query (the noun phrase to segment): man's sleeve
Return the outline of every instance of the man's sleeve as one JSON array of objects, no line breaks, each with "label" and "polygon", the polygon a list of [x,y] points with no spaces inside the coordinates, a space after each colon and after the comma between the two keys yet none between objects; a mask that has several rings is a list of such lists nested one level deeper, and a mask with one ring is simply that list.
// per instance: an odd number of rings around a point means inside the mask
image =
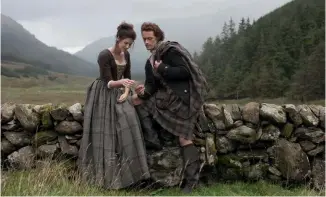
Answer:
[{"label": "man's sleeve", "polygon": [[157,84],[156,84],[154,75],[150,64],[148,63],[146,63],[145,70],[145,77],[146,75],[145,83],[144,88],[145,86],[144,94],[142,95],[138,95],[138,97],[144,100],[145,100],[151,97],[157,90]]},{"label": "man's sleeve", "polygon": [[[185,80],[190,78],[190,73],[188,69],[186,60],[183,58],[182,54],[175,49],[171,48],[172,49],[168,50],[162,62],[159,66],[157,70],[157,72],[161,74],[165,79],[176,80]],[[164,60],[169,60],[170,64],[163,63]]]}]

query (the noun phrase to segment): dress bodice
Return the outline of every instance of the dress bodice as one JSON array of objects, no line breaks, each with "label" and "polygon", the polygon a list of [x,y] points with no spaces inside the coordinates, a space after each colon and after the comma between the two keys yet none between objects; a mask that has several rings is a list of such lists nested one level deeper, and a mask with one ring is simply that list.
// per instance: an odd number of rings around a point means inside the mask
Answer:
[{"label": "dress bodice", "polygon": [[124,71],[125,71],[126,67],[126,63],[122,63],[122,64],[117,62],[116,60],[117,70],[117,77],[118,81],[120,79],[122,79]]}]

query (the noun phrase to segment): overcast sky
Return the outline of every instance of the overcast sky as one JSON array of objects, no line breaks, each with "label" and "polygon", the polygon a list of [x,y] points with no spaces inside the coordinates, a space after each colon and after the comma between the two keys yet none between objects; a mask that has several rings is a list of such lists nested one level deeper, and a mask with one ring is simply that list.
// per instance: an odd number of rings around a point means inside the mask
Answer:
[{"label": "overcast sky", "polygon": [[[134,23],[162,18],[166,18],[185,17],[212,13],[216,13],[231,6],[247,3],[252,4],[253,10],[261,9],[262,1],[265,8],[272,10],[291,0],[1,0],[1,13],[9,16],[21,24],[41,41],[50,46],[54,46],[69,52],[75,52],[82,48],[86,45],[102,37],[110,36],[115,34],[117,25],[123,20]],[[256,2],[259,2],[259,6],[257,6]]]}]

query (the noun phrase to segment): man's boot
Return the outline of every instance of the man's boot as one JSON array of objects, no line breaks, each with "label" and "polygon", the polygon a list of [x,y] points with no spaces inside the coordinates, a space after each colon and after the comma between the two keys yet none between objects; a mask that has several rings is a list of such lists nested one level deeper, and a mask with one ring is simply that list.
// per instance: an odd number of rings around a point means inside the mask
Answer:
[{"label": "man's boot", "polygon": [[195,144],[188,144],[190,145],[182,146],[181,149],[181,153],[183,160],[183,174],[184,178],[183,181],[184,181],[182,185],[183,185],[182,191],[185,193],[190,193],[194,187],[196,187],[198,184],[200,172],[200,164],[199,153],[197,149],[194,145]]}]

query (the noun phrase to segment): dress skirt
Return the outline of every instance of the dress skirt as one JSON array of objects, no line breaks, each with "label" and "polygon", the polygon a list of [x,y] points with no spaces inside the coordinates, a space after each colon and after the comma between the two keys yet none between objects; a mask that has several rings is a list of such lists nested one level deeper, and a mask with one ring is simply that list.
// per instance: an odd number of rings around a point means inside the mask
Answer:
[{"label": "dress skirt", "polygon": [[135,108],[131,103],[130,96],[124,103],[118,103],[117,100],[123,92],[118,88],[108,89],[105,82],[98,79],[93,82],[87,89],[87,96],[84,111],[83,135],[78,158],[78,167],[81,174],[82,178],[90,183],[109,189],[118,189],[127,187],[133,184],[150,177],[149,169],[147,164],[146,151],[140,123]]}]

